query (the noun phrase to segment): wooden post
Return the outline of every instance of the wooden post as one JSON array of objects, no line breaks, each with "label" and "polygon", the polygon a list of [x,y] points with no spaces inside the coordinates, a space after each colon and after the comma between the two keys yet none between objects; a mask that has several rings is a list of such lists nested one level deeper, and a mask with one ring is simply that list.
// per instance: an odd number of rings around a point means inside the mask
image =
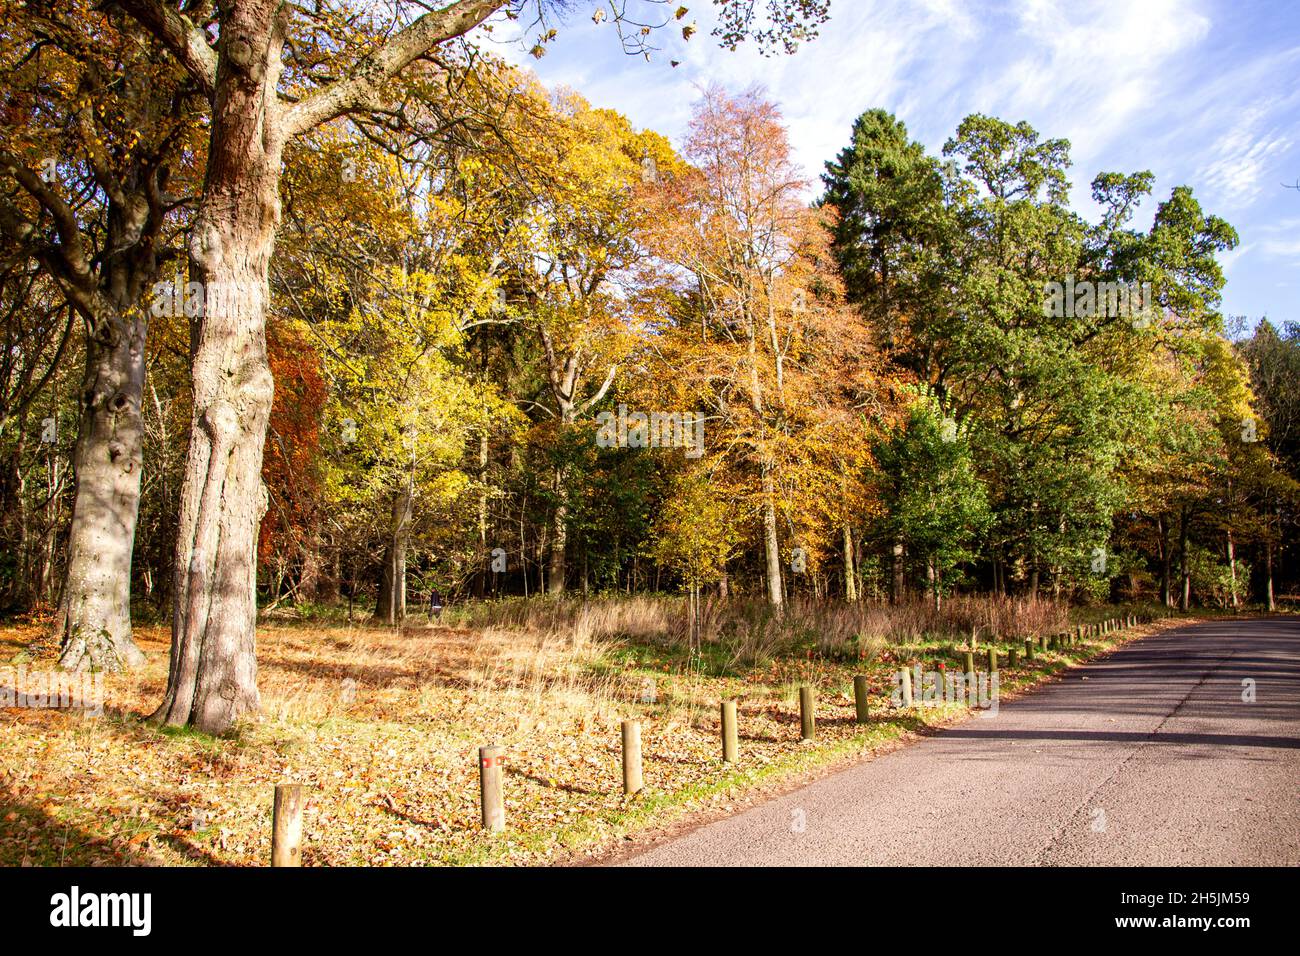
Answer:
[{"label": "wooden post", "polygon": [[623,787],[625,795],[633,795],[643,787],[642,777],[640,726],[639,721],[625,720],[621,722],[623,761]]},{"label": "wooden post", "polygon": [[723,749],[723,761],[731,764],[738,761],[737,705],[735,701],[723,701],[721,705],[721,729]]},{"label": "wooden post", "polygon": [[301,867],[302,801],[302,786],[297,784],[275,786],[273,804],[272,867]]},{"label": "wooden post", "polygon": [[990,674],[994,673],[998,671],[998,655],[995,647],[989,647],[987,651],[987,660],[988,670]]},{"label": "wooden post", "polygon": [[965,674],[973,674],[975,671],[973,651],[964,651],[963,658],[963,666]]},{"label": "wooden post", "polygon": [[1017,668],[1019,664],[1019,649],[1014,647],[1008,651],[1008,666],[1013,669]]},{"label": "wooden post", "polygon": [[858,723],[867,723],[869,718],[868,705],[868,683],[865,675],[856,675],[853,682],[856,713],[856,719]]},{"label": "wooden post", "polygon": [[807,685],[803,685],[799,689],[801,721],[801,740],[811,740],[815,738],[815,723],[813,689]]},{"label": "wooden post", "polygon": [[902,672],[902,681],[901,685],[902,695],[902,706],[909,709],[913,704],[913,691],[911,679],[911,670],[905,668]]},{"label": "wooden post", "polygon": [[1034,652],[1035,646],[1032,639],[1025,639],[1024,646],[1026,662],[1034,660]]},{"label": "wooden post", "polygon": [[505,828],[505,816],[502,783],[502,767],[505,759],[504,748],[494,745],[479,747],[480,788],[482,828],[491,833],[502,832]]},{"label": "wooden post", "polygon": [[1040,649],[1046,651],[1049,647],[1049,640],[1047,635],[1043,634],[1039,636]]}]

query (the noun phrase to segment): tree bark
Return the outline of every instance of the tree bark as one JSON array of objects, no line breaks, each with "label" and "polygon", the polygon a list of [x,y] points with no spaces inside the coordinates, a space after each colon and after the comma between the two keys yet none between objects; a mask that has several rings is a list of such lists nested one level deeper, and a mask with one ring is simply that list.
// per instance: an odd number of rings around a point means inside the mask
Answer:
[{"label": "tree bark", "polygon": [[1182,581],[1180,605],[1181,610],[1186,611],[1190,610],[1191,572],[1188,551],[1188,512],[1186,507],[1181,510],[1180,519],[1179,542]]},{"label": "tree bark", "polygon": [[1169,528],[1165,515],[1161,514],[1157,520],[1158,538],[1161,566],[1161,600],[1163,605],[1167,607],[1172,606],[1171,565],[1172,561],[1169,543]]},{"label": "tree bark", "polygon": [[1238,591],[1238,584],[1235,561],[1235,545],[1232,533],[1229,531],[1226,536],[1226,555],[1229,566],[1231,586],[1231,604],[1234,610],[1238,610],[1240,606]]},{"label": "tree bark", "polygon": [[406,617],[406,569],[410,524],[413,512],[413,496],[409,486],[394,496],[391,519],[389,540],[386,545],[379,592],[376,606],[375,617],[390,626],[398,626]]},{"label": "tree bark", "polygon": [[893,545],[892,552],[892,561],[893,583],[891,597],[891,604],[898,605],[903,602],[904,596],[905,575],[904,570],[904,547],[902,541],[896,540]]},{"label": "tree bark", "polygon": [[61,645],[60,665],[71,670],[115,670],[138,666],[145,658],[133,641],[130,612],[132,551],[139,508],[143,451],[142,401],[145,372],[144,353],[147,318],[142,309],[130,320],[117,315],[98,323],[86,343],[86,368],[83,382],[80,429],[74,451],[75,494],[69,534],[67,571],[55,625]]},{"label": "tree bark", "polygon": [[856,575],[854,564],[854,552],[852,532],[850,525],[846,524],[843,527],[843,545],[845,584],[845,597],[848,602],[853,603],[858,599]]},{"label": "tree bark", "polygon": [[566,562],[568,507],[567,500],[568,476],[565,469],[556,469],[554,476],[554,487],[556,495],[556,502],[553,517],[547,576],[547,594],[564,595],[566,588]]},{"label": "tree bark", "polygon": [[764,540],[765,544],[768,599],[770,604],[778,610],[782,609],[784,602],[784,595],[775,509],[775,494],[774,485],[768,465],[763,464],[762,485],[764,505]]},{"label": "tree bark", "polygon": [[1273,546],[1271,538],[1266,541],[1265,549],[1266,555],[1266,588],[1267,610],[1273,613],[1276,609],[1274,587],[1273,560]]},{"label": "tree bark", "polygon": [[257,530],[267,502],[261,477],[264,445],[274,389],[265,343],[269,264],[280,214],[279,183],[283,144],[283,123],[277,90],[288,11],[269,2],[234,4],[224,18],[206,180],[190,241],[190,278],[203,284],[207,305],[192,327],[193,409],[190,444],[182,485],[175,572],[172,656],[165,698],[152,718],[168,724],[188,724],[213,734],[225,732],[240,716],[259,710],[255,647]]}]

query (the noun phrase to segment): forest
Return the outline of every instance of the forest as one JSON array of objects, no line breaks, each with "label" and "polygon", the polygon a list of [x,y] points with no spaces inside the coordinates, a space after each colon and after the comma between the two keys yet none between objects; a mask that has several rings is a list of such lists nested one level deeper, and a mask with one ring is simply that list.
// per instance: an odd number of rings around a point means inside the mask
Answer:
[{"label": "forest", "polygon": [[[1177,610],[1274,608],[1295,590],[1300,456],[1300,326],[1222,313],[1223,257],[1240,239],[1187,185],[1155,194],[1153,171],[1072,170],[1071,144],[1012,116],[967,115],[937,153],[913,139],[899,117],[869,101],[821,170],[799,169],[781,109],[760,88],[703,87],[679,143],[479,47],[464,35],[498,10],[535,21],[535,58],[557,35],[546,6],[465,0],[439,8],[415,4],[396,22],[361,5],[241,3],[239,20],[206,1],[8,3],[0,36],[0,529],[0,609],[37,635],[32,647],[73,671],[134,669],[144,661],[135,628],[169,627],[172,659],[157,720],[221,732],[257,708],[257,619],[470,625],[618,600],[664,600],[689,646],[741,620],[777,629],[802,614],[955,614],[975,601],[1083,607],[1144,603]],[[713,42],[767,44],[777,56],[816,35],[827,5],[791,2],[765,20],[751,3],[726,3]],[[616,8],[605,19],[627,48],[654,37]],[[667,9],[654,31],[696,32],[685,9]],[[1070,188],[1088,190],[1100,214],[1086,219],[1069,205]]]}]

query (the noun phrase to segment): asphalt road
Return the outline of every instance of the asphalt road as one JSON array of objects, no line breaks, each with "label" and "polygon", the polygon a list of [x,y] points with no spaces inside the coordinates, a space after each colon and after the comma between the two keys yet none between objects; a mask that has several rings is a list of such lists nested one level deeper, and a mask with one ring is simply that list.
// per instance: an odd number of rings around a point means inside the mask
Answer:
[{"label": "asphalt road", "polygon": [[[1064,679],[1014,703],[1001,704],[995,717],[973,719],[877,759],[869,760],[729,818],[699,827],[620,862],[624,865],[658,866],[1017,865],[1300,865],[1300,621],[1293,619],[1217,621],[1180,627],[1130,644],[1106,659],[1071,671]],[[1245,679],[1254,680],[1255,702],[1242,701]]]}]

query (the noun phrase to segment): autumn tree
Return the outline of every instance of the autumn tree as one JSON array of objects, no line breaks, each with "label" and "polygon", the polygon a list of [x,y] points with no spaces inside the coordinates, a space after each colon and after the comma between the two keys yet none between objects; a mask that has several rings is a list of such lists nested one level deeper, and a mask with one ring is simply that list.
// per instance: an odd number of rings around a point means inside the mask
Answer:
[{"label": "autumn tree", "polygon": [[[683,408],[698,404],[706,414],[708,449],[721,455],[714,479],[742,504],[740,512],[755,516],[768,602],[780,608],[788,587],[782,561],[799,554],[791,573],[816,573],[852,519],[862,461],[857,455],[874,426],[852,411],[872,409],[875,374],[865,327],[844,304],[843,290],[829,252],[829,233],[822,213],[810,207],[804,194],[806,183],[791,157],[786,131],[776,108],[754,89],[735,96],[717,88],[707,91],[696,108],[684,156],[698,171],[662,186],[659,200],[667,208],[655,218],[651,248],[680,273],[680,292],[669,336],[656,344]],[[829,496],[838,496],[845,508],[825,507]]]},{"label": "autumn tree", "polygon": [[34,2],[23,5],[4,41],[3,54],[12,83],[7,90],[0,168],[10,187],[0,199],[0,229],[26,245],[84,324],[85,342],[78,436],[73,455],[75,486],[65,574],[56,623],[63,667],[112,669],[138,664],[143,658],[132,639],[130,612],[132,552],[143,468],[141,407],[145,374],[145,337],[151,311],[157,306],[155,284],[167,262],[180,252],[175,240],[184,200],[178,195],[201,148],[196,140],[198,90],[185,74],[163,58],[162,45],[127,16],[80,3],[56,5]]}]

